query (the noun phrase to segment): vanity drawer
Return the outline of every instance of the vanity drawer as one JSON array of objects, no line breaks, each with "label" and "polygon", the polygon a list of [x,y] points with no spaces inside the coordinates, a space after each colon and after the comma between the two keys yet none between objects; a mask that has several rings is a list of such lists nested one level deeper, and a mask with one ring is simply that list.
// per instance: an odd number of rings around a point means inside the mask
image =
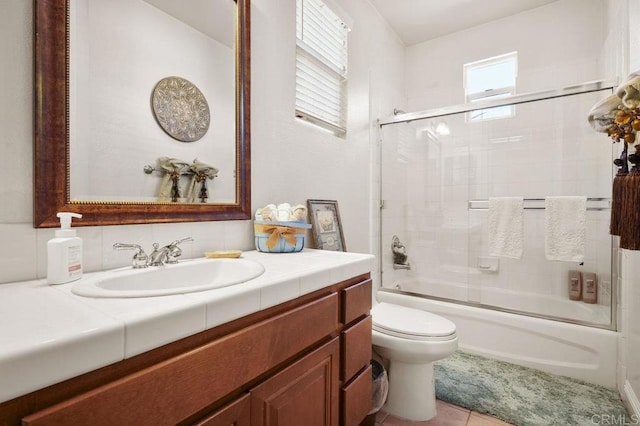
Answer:
[{"label": "vanity drawer", "polygon": [[341,394],[341,426],[359,426],[371,409],[372,399],[372,367],[370,365],[342,389]]},{"label": "vanity drawer", "polygon": [[338,318],[338,297],[336,292],[218,339],[177,356],[114,381],[23,418],[23,425],[80,424],[102,425],[127,424],[175,424],[204,409],[223,397],[334,333],[339,329]]},{"label": "vanity drawer", "polygon": [[370,364],[372,353],[372,318],[369,314],[368,316],[345,330],[341,333],[342,343],[342,358],[341,379],[346,382],[361,369]]},{"label": "vanity drawer", "polygon": [[344,324],[348,324],[353,321],[366,314],[371,310],[372,290],[372,283],[371,279],[366,280],[341,290],[341,320]]}]

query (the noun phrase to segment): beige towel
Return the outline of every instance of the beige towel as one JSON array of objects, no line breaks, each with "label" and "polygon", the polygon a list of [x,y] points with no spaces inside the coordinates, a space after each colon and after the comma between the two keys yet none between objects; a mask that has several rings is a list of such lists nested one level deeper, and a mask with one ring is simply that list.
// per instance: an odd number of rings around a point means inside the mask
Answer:
[{"label": "beige towel", "polygon": [[615,116],[617,112],[622,105],[621,99],[616,95],[612,95],[603,99],[593,106],[588,115],[588,121],[593,129],[598,132],[607,133],[608,130],[614,122]]},{"label": "beige towel", "polygon": [[582,262],[584,257],[586,234],[586,197],[580,196],[560,196],[556,197],[547,197],[545,201],[545,239],[546,259],[551,260],[577,262]]},{"label": "beige towel", "polygon": [[172,201],[171,193],[173,184],[172,177],[172,173],[176,173],[180,174],[187,170],[190,164],[177,158],[161,157],[158,160],[159,168],[165,172],[162,179],[158,196],[158,201],[163,202],[168,202]]},{"label": "beige towel", "polygon": [[620,84],[616,90],[616,95],[621,101],[624,106],[631,109],[634,109],[640,106],[640,72],[636,72],[631,74]]},{"label": "beige towel", "polygon": [[186,193],[186,202],[191,203],[195,203],[200,201],[200,190],[202,186],[202,179],[212,179],[218,175],[218,169],[200,161],[196,158],[189,167],[193,175],[189,181]]},{"label": "beige towel", "polygon": [[523,251],[523,197],[497,197],[495,198],[489,198],[489,212],[488,216],[489,238],[489,255],[496,256],[520,259]]}]

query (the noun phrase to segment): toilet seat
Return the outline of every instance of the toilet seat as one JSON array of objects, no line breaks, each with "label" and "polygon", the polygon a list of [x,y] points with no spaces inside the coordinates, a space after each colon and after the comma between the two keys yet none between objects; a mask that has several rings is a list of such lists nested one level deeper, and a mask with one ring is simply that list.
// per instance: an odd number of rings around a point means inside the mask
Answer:
[{"label": "toilet seat", "polygon": [[456,338],[456,327],[454,323],[447,319],[437,315],[421,310],[383,302],[376,305],[372,308],[373,330],[388,335],[412,340],[431,341],[437,341],[450,340]]}]

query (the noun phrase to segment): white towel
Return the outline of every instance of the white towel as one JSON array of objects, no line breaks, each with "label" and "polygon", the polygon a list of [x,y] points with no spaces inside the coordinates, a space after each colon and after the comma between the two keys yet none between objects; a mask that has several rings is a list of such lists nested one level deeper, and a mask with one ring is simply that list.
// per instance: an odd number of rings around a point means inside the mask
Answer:
[{"label": "white towel", "polygon": [[586,231],[586,197],[580,196],[563,196],[559,197],[547,197],[545,200],[545,239],[546,259],[551,260],[577,262],[582,262],[584,258]]},{"label": "white towel", "polygon": [[498,197],[494,198],[489,198],[489,255],[498,256],[518,259],[521,258],[523,249],[523,197]]}]

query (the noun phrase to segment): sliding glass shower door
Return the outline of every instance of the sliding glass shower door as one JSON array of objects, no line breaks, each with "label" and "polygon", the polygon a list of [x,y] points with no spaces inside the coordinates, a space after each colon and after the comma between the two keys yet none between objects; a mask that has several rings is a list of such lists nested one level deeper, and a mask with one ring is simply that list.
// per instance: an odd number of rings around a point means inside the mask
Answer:
[{"label": "sliding glass shower door", "polygon": [[[512,116],[498,119],[470,120],[474,112],[464,107],[449,107],[420,115],[406,114],[413,120],[383,123],[381,127],[381,267],[383,288],[553,319],[606,327],[612,324],[611,303],[615,277],[612,273],[612,241],[608,231],[614,150],[606,136],[593,131],[587,121],[588,112],[594,104],[611,93],[611,89],[585,87],[585,90],[553,91],[554,96],[531,94],[525,101],[513,103]],[[550,261],[545,256],[545,198],[551,196],[583,196],[587,198],[584,262]],[[489,252],[488,200],[494,197],[520,197],[524,198],[522,252],[521,258],[492,256]],[[569,271],[576,271],[583,276],[592,273],[597,277],[598,299],[594,305],[568,298]]]}]

